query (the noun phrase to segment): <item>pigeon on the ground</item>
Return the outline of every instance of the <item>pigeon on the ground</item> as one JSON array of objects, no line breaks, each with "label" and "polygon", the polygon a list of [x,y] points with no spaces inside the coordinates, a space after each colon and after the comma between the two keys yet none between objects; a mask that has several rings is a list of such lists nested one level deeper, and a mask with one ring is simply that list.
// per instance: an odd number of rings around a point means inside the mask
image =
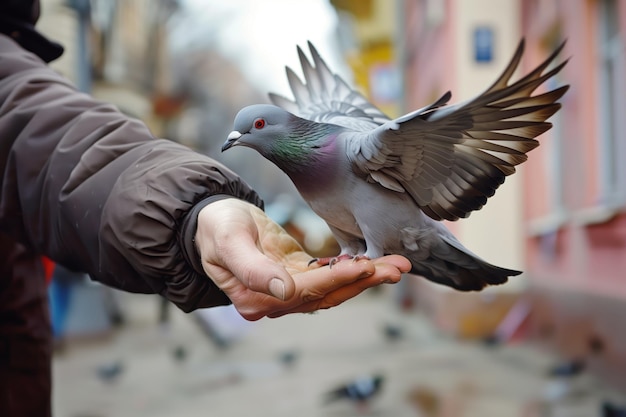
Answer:
[{"label": "pigeon on the ground", "polygon": [[400,339],[404,336],[404,332],[401,326],[394,324],[390,323],[386,323],[383,327],[383,331],[384,335],[387,340],[392,342],[396,341]]},{"label": "pigeon on the ground", "polygon": [[295,364],[299,356],[298,352],[294,350],[285,350],[285,351],[279,353],[279,361],[287,368],[292,368]]},{"label": "pigeon on the ground", "polygon": [[465,291],[480,290],[488,285],[501,284],[522,272],[491,265],[465,248],[439,220],[457,220],[482,207],[504,181],[539,143],[535,138],[552,127],[546,120],[562,107],[557,101],[565,94],[569,85],[533,95],[534,91],[563,68],[567,60],[549,69],[563,44],[541,65],[514,83],[508,84],[522,57],[524,43],[523,39],[510,63],[492,86],[472,100],[449,106],[450,91],[428,106],[392,120],[330,70],[310,42],[312,62],[297,48],[304,75],[304,84],[289,67],[286,74],[296,101],[274,94],[269,97],[275,105],[263,104],[248,106],[239,112],[222,151],[238,145],[253,148],[287,174],[312,209],[327,222],[341,248],[340,256],[318,260],[320,264],[333,264],[337,259],[360,257],[375,258],[388,254],[404,254],[412,263],[412,273],[421,275],[432,281]]},{"label": "pigeon on the ground", "polygon": [[98,367],[96,371],[98,377],[103,381],[109,383],[115,382],[120,376],[124,370],[124,366],[122,362],[118,360],[112,362],[104,364]]},{"label": "pigeon on the ground", "polygon": [[178,345],[173,349],[172,354],[173,357],[176,362],[181,363],[185,361],[188,357],[189,353],[185,347],[181,345]]},{"label": "pigeon on the ground", "polygon": [[576,358],[554,365],[548,371],[548,375],[554,377],[574,377],[579,375],[585,370],[586,366],[586,361],[581,358]]},{"label": "pigeon on the ground", "polygon": [[338,387],[329,392],[325,396],[325,404],[344,399],[352,402],[359,407],[366,407],[371,399],[377,395],[381,391],[384,379],[381,375],[373,375],[371,376],[365,376],[357,378],[346,384]]},{"label": "pigeon on the ground", "polygon": [[620,406],[609,401],[603,401],[601,405],[601,417],[626,417],[626,406]]}]

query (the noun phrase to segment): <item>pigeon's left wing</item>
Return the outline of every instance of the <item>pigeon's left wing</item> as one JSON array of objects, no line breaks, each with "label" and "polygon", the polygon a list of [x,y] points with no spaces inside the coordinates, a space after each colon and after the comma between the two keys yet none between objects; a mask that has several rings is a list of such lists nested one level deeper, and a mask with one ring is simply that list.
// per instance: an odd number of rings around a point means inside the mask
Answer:
[{"label": "pigeon's left wing", "polygon": [[520,62],[524,45],[522,41],[508,66],[494,84],[482,94],[467,102],[449,106],[440,106],[448,97],[444,97],[434,105],[386,123],[366,134],[354,134],[349,137],[348,156],[357,172],[367,176],[368,180],[399,192],[408,192],[427,215],[436,220],[455,220],[469,215],[472,211],[480,209],[509,175],[515,172],[515,166],[527,160],[526,153],[540,144],[534,138],[548,130],[552,125],[545,121],[561,107],[557,102],[567,90],[567,85],[542,94],[531,95],[539,86],[562,69],[566,61],[547,71],[548,67],[562,49],[563,44],[544,62],[526,76],[509,85],[509,80]]},{"label": "pigeon's left wing", "polygon": [[312,62],[308,60],[301,48],[297,48],[305,82],[300,79],[291,68],[286,67],[286,72],[290,87],[295,97],[294,101],[273,93],[268,94],[272,103],[300,117],[318,122],[331,123],[361,131],[368,131],[389,121],[389,118],[357,91],[352,89],[339,75],[332,73],[313,45],[308,43],[311,52]]}]

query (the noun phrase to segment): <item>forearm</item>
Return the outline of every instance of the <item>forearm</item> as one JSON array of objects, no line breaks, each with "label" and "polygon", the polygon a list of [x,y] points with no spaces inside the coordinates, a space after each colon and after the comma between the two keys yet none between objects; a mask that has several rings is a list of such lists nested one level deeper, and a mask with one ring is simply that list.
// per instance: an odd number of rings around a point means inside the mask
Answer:
[{"label": "forearm", "polygon": [[122,114],[114,108],[75,91],[73,87],[32,56],[12,47],[0,49],[0,149],[0,229],[26,245],[70,267],[88,272],[93,278],[128,291],[161,293],[186,310],[230,302],[197,266],[195,249],[192,243],[199,203],[223,194],[243,199],[259,206],[263,203],[234,173],[211,159],[169,141],[154,139],[145,125]]},{"label": "forearm", "polygon": [[[101,262],[105,262],[110,275],[108,279],[114,280],[126,269],[143,271],[141,284],[147,283],[153,291],[164,295],[185,310],[193,308],[229,303],[228,299],[215,286],[202,269],[194,241],[198,214],[205,205],[224,196],[232,196],[262,207],[262,201],[236,174],[214,161],[169,141],[156,141],[151,152],[138,160],[119,177],[102,212],[101,253]],[[140,288],[134,290],[145,291]]]}]

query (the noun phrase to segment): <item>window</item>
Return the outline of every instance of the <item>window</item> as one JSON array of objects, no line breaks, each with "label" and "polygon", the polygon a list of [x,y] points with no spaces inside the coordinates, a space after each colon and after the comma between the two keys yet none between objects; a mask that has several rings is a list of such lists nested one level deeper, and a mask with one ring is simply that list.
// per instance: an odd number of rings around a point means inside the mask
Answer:
[{"label": "window", "polygon": [[[549,119],[553,126],[541,139],[542,154],[543,158],[542,164],[545,171],[545,197],[546,211],[545,215],[531,221],[529,230],[532,235],[540,235],[549,234],[561,227],[563,223],[567,221],[568,211],[565,203],[564,186],[564,171],[566,167],[564,163],[565,143],[563,124],[563,108]],[[541,54],[546,57],[555,50],[562,42],[561,32],[556,27],[545,39],[543,43],[545,49]],[[548,80],[545,86],[547,92],[567,84],[563,79],[563,72],[560,72]]]},{"label": "window", "polygon": [[624,78],[626,71],[624,47],[620,34],[618,7],[618,0],[600,0],[599,40],[600,72],[600,138],[599,145],[600,187],[599,203],[604,206],[613,206],[626,204],[626,167],[624,163],[626,159],[626,126],[624,121],[626,117],[626,84]]},{"label": "window", "polygon": [[[564,146],[565,142],[562,121],[562,116],[563,112],[562,109],[554,114],[549,120],[553,126],[546,136],[541,142],[541,146],[545,147],[544,156],[544,162],[547,176],[546,180],[547,198],[548,208],[551,216],[561,220],[565,214],[564,191],[564,182],[563,171],[565,168],[563,161],[565,151]],[[546,90],[550,91],[560,87],[566,84],[562,79],[561,72],[548,80],[546,84]],[[554,43],[551,51],[555,50],[559,43]]]}]

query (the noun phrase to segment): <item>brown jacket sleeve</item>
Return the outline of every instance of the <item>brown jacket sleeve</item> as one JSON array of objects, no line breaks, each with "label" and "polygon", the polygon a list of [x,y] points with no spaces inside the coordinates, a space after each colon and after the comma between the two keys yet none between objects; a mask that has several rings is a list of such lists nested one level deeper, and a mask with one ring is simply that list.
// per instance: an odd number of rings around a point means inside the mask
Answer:
[{"label": "brown jacket sleeve", "polygon": [[8,37],[0,36],[0,230],[32,248],[71,268],[87,272],[96,280],[127,291],[162,294],[186,311],[230,302],[204,273],[200,265],[193,241],[198,210],[215,199],[231,196],[244,199],[260,207],[263,202],[237,175],[216,161],[170,141],[154,138],[144,124],[121,113],[116,108],[76,91],[71,84],[48,67],[37,57],[23,50]]}]

